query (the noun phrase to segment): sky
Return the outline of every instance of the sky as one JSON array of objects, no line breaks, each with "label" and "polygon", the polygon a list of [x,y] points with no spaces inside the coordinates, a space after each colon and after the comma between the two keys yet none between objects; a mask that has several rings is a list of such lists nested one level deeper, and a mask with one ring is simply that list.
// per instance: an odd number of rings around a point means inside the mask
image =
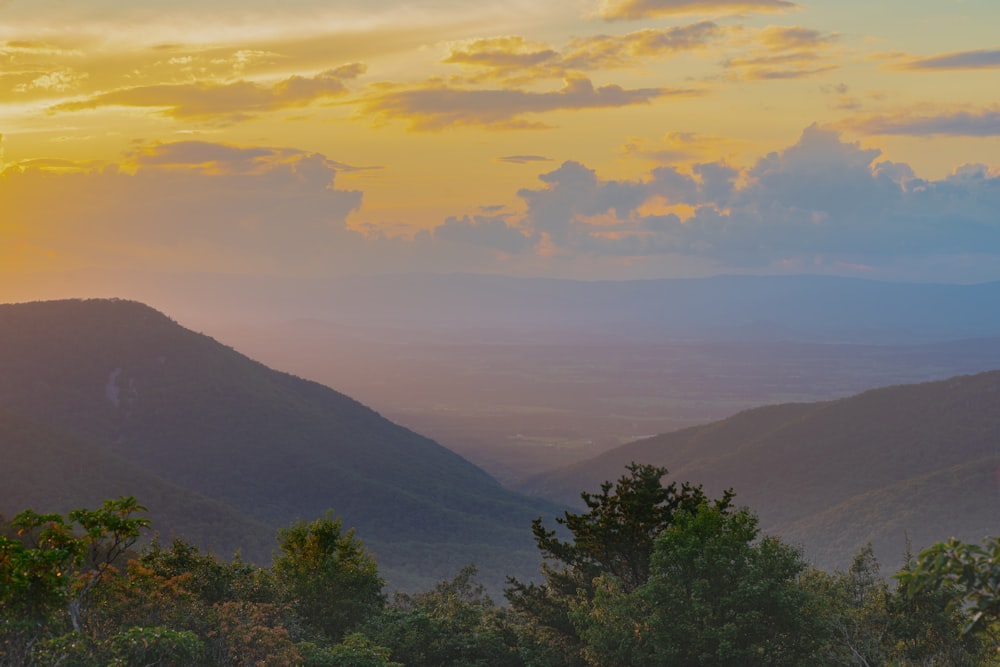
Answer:
[{"label": "sky", "polygon": [[517,0],[497,4],[449,0],[0,0],[0,278],[9,283],[49,271],[114,270],[300,276],[416,272],[468,272],[594,279],[814,273],[907,281],[974,282],[1000,279],[1000,8],[995,0]]}]

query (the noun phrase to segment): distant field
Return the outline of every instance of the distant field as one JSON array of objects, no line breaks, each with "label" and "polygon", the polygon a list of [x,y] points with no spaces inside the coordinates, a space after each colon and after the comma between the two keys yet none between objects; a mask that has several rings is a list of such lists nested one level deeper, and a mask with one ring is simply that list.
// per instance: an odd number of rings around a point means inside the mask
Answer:
[{"label": "distant field", "polygon": [[372,334],[314,323],[252,329],[242,328],[208,332],[265,364],[319,381],[360,400],[394,421],[434,438],[509,483],[541,471],[573,463],[634,439],[719,419],[747,408],[771,403],[824,400],[843,397],[874,387],[924,381],[1000,368],[1000,339],[898,346],[771,342],[672,342],[654,343],[604,339],[593,340],[539,336],[537,342],[526,336],[510,342],[477,342],[474,334],[446,339],[380,331]]}]

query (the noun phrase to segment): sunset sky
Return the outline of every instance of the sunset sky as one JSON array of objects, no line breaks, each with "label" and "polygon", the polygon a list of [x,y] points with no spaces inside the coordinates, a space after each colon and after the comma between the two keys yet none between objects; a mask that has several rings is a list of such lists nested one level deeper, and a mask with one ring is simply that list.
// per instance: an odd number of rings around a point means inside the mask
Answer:
[{"label": "sunset sky", "polygon": [[382,272],[457,271],[598,279],[700,276],[724,273],[822,273],[883,279],[970,282],[1000,279],[1000,4],[994,0],[544,0],[485,3],[450,0],[0,0],[0,271],[8,281],[40,271],[107,269],[311,276]]}]

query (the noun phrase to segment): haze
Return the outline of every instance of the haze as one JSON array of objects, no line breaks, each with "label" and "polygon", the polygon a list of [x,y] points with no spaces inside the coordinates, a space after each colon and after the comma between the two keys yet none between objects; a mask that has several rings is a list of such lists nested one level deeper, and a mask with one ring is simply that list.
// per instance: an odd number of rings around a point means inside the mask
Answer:
[{"label": "haze", "polygon": [[[1000,9],[986,0],[951,3],[805,3],[761,1],[551,2],[476,6],[452,2],[149,2],[141,4],[12,0],[0,5],[0,300],[106,296],[140,300],[267,363],[328,384],[453,447],[507,481],[643,436],[723,417],[754,404],[840,397],[869,387],[991,369],[997,361],[994,282],[1000,278],[999,112],[993,94],[1000,58],[994,31]],[[733,275],[732,282],[620,282]],[[815,284],[805,274],[878,281]],[[787,276],[786,283],[758,283],[734,276]],[[582,282],[533,282],[527,278],[574,279]],[[946,292],[980,283],[980,292]]]}]

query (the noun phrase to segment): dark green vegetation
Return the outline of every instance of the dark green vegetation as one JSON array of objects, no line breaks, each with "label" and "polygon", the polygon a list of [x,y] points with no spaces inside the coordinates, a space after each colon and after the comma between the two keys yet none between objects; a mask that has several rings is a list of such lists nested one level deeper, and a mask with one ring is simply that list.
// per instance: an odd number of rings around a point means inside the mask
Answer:
[{"label": "dark green vegetation", "polygon": [[960,605],[966,591],[924,564],[934,553],[921,554],[921,564],[907,563],[895,589],[886,584],[869,549],[859,552],[849,570],[830,574],[809,568],[796,549],[760,533],[754,513],[734,505],[731,492],[712,501],[699,486],[663,484],[664,469],[634,463],[616,484],[606,483],[599,494],[584,495],[588,511],[559,518],[568,539],[559,538],[539,521],[534,523],[535,543],[547,559],[542,582],[528,585],[512,578],[507,593],[511,608],[497,607],[475,582],[472,566],[423,593],[383,598],[377,564],[356,537],[331,515],[278,531],[278,555],[272,567],[259,568],[237,560],[225,562],[177,539],[168,547],[155,542],[138,553],[129,551],[149,522],[133,497],[107,501],[97,510],[76,509],[65,516],[22,511],[0,533],[0,667],[105,667],[109,665],[260,667],[631,667],[635,666],[728,667],[871,665],[984,667],[995,664],[1000,642],[995,608],[976,622]]},{"label": "dark green vegetation", "polygon": [[536,571],[537,557],[523,528],[533,517],[554,507],[507,491],[480,469],[432,441],[392,423],[365,406],[324,386],[266,368],[205,336],[186,330],[156,311],[135,302],[92,300],[0,305],[0,445],[7,479],[0,491],[0,513],[43,503],[58,512],[123,493],[144,497],[165,536],[180,534],[202,547],[227,555],[242,546],[245,559],[264,564],[271,558],[271,537],[277,528],[302,517],[322,516],[332,506],[378,556],[385,575],[395,586],[421,588],[475,559],[496,591],[504,573]]},{"label": "dark green vegetation", "polygon": [[951,536],[973,541],[997,532],[1000,503],[997,474],[1000,463],[1000,371],[929,383],[883,388],[840,400],[819,403],[785,404],[745,411],[725,420],[634,442],[583,463],[532,479],[523,489],[570,503],[579,489],[594,488],[633,459],[670,467],[673,479],[697,479],[715,494],[731,486],[740,490],[740,498],[758,512],[763,529],[791,543],[804,545],[807,558],[823,568],[847,567],[854,553],[869,541],[882,561],[894,561],[904,551],[907,537],[918,549]]}]

